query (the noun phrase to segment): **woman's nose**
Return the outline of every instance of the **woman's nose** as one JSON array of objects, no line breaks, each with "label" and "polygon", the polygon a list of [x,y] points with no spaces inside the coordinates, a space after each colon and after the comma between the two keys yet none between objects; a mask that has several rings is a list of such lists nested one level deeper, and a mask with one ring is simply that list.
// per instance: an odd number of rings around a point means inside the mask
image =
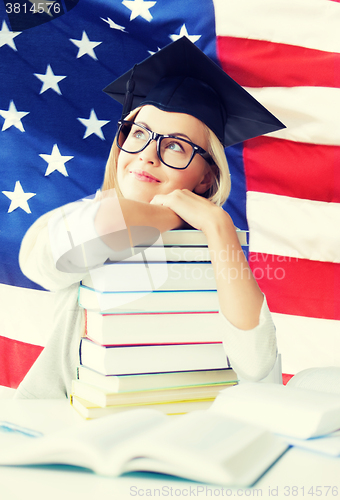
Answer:
[{"label": "woman's nose", "polygon": [[147,163],[152,163],[153,165],[157,165],[161,163],[158,157],[157,150],[157,141],[155,140],[151,140],[147,147],[139,153],[139,159]]}]

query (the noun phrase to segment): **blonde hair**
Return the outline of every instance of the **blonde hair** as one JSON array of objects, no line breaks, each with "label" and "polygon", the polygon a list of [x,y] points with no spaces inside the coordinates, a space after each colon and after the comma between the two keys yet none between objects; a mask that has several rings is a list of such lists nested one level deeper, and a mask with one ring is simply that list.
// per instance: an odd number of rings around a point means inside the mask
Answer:
[{"label": "blonde hair", "polygon": [[[218,206],[222,206],[229,196],[231,185],[229,168],[223,146],[215,134],[205,124],[204,127],[209,146],[208,151],[214,162],[210,167],[214,176],[214,180],[208,191],[202,195]],[[117,177],[117,166],[119,153],[120,151],[116,143],[116,137],[112,145],[106,166],[102,188],[103,190],[115,189],[119,197],[123,197],[118,184]],[[139,107],[131,112],[126,119],[131,120],[135,118],[141,108]]]},{"label": "blonde hair", "polygon": [[217,137],[214,132],[205,125],[204,125],[208,141],[208,151],[214,162],[211,168],[214,175],[214,179],[213,183],[208,191],[204,196],[218,206],[222,206],[227,199],[230,193],[231,185],[229,166],[225,155],[224,148],[222,144]]}]

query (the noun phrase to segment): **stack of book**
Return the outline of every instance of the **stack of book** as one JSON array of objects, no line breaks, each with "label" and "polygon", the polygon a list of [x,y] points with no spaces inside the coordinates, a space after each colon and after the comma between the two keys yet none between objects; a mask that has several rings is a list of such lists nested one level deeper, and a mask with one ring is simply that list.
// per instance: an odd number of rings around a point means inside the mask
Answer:
[{"label": "stack of book", "polygon": [[[78,301],[85,311],[85,337],[81,339],[80,352],[81,364],[78,368],[77,380],[73,381],[71,401],[74,408],[86,418],[96,418],[107,414],[138,407],[156,408],[168,414],[181,414],[196,409],[208,408],[222,389],[237,383],[237,376],[230,366],[221,341],[222,326],[220,322],[216,284],[205,237],[202,232],[190,230],[168,231],[150,247],[138,247],[133,250],[135,254],[121,260],[111,261],[101,268],[92,270],[80,285]],[[245,244],[245,232],[239,231],[240,244]]]}]

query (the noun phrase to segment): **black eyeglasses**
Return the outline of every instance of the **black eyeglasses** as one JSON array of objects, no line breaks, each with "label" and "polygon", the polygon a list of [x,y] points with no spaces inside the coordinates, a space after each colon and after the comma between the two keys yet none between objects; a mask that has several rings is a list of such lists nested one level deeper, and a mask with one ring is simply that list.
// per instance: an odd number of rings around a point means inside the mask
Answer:
[{"label": "black eyeglasses", "polygon": [[117,136],[117,145],[122,151],[133,154],[143,151],[150,143],[154,139],[157,143],[157,153],[158,157],[162,163],[171,168],[178,169],[186,169],[189,165],[196,154],[200,155],[210,164],[214,163],[212,157],[204,149],[188,140],[172,135],[164,135],[153,132],[144,126],[134,122],[128,121],[118,121],[119,126]]}]

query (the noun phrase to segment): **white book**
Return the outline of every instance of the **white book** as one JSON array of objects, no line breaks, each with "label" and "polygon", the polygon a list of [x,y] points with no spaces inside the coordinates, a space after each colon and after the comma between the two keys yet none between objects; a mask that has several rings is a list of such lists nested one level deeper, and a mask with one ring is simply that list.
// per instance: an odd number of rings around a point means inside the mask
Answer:
[{"label": "white book", "polygon": [[157,410],[132,410],[85,422],[45,436],[33,438],[23,436],[11,446],[7,435],[6,446],[0,446],[0,465],[57,464],[67,464],[88,468],[101,475],[108,476],[118,476],[126,472],[137,471],[149,471],[174,475],[197,481],[223,485],[251,486],[287,448],[287,445],[275,436],[261,428],[240,422],[209,411],[196,411],[175,418],[166,416]]},{"label": "white book", "polygon": [[[142,245],[137,245],[133,247],[128,247],[120,251],[113,251],[109,260],[111,262],[118,262],[128,259],[133,262],[160,262],[166,261],[171,262],[197,262],[210,261],[211,257],[209,251],[205,234],[201,231],[195,230],[173,230],[164,233],[154,242],[150,242],[150,246]],[[244,246],[248,246],[247,237],[247,231],[237,229],[236,231],[240,245]]]},{"label": "white book", "polygon": [[100,388],[104,390],[117,393],[141,390],[150,390],[174,387],[192,386],[204,384],[216,384],[237,382],[237,375],[231,368],[215,370],[203,370],[147,374],[123,375],[104,375],[100,373],[83,366],[77,366],[77,379],[83,382]]},{"label": "white book", "polygon": [[[90,270],[88,275],[83,279],[83,285],[101,291],[120,292],[124,291],[183,290],[216,290],[216,282],[205,235],[201,231],[191,230],[180,230],[178,231],[170,231],[160,236],[157,242],[148,247],[129,247],[117,252],[112,251],[104,266],[98,267]],[[187,244],[192,240],[196,241],[196,245]],[[168,244],[163,245],[163,238]],[[239,248],[234,251],[243,252]],[[177,241],[183,243],[173,244]]]},{"label": "white book", "polygon": [[218,312],[176,313],[155,313],[151,314],[147,313],[137,314],[102,314],[96,311],[85,310],[85,322],[86,328],[85,333],[87,337],[102,345],[132,345],[191,343],[210,342],[222,342],[223,320]]},{"label": "white book", "polygon": [[201,262],[210,262],[211,258],[208,247],[199,245],[195,246],[180,246],[176,245],[170,246],[156,246],[155,245],[148,247],[142,246],[138,246],[119,251],[112,252],[112,253],[106,263],[110,263],[120,262],[129,259],[129,262],[150,262]]},{"label": "white book", "polygon": [[[191,229],[181,229],[177,230],[173,230],[162,233],[162,238],[164,246],[173,245],[193,245],[191,246],[200,245],[207,245],[207,240],[205,235],[202,231]],[[238,229],[236,229],[239,241],[242,246],[248,246],[247,236],[249,231]]]},{"label": "white book", "polygon": [[146,291],[134,292],[102,292],[80,285],[78,295],[78,302],[81,307],[85,309],[114,314],[125,313],[139,313],[143,312],[147,313],[164,312],[219,312],[219,305],[217,291],[214,290],[196,291],[160,291],[158,290],[150,292]]},{"label": "white book", "polygon": [[201,344],[164,345],[119,347],[115,346],[105,347],[97,344],[83,337],[80,344],[80,354],[81,364],[106,375],[123,374],[152,373],[201,370],[210,369],[223,369],[228,367],[226,355],[222,343]]},{"label": "white book", "polygon": [[275,384],[241,383],[240,385],[229,388],[219,394],[212,406],[213,412],[219,412],[231,418],[235,418],[261,426],[275,433],[302,439],[328,434],[340,428],[340,400],[338,395]]},{"label": "white book", "polygon": [[111,264],[106,264],[105,266],[91,270],[89,274],[82,280],[82,285],[101,291],[115,292],[132,291],[145,291],[162,290],[166,291],[185,290],[216,290],[216,282],[213,268],[211,262],[182,262],[178,263],[154,262],[135,262],[128,260],[128,261]]}]

